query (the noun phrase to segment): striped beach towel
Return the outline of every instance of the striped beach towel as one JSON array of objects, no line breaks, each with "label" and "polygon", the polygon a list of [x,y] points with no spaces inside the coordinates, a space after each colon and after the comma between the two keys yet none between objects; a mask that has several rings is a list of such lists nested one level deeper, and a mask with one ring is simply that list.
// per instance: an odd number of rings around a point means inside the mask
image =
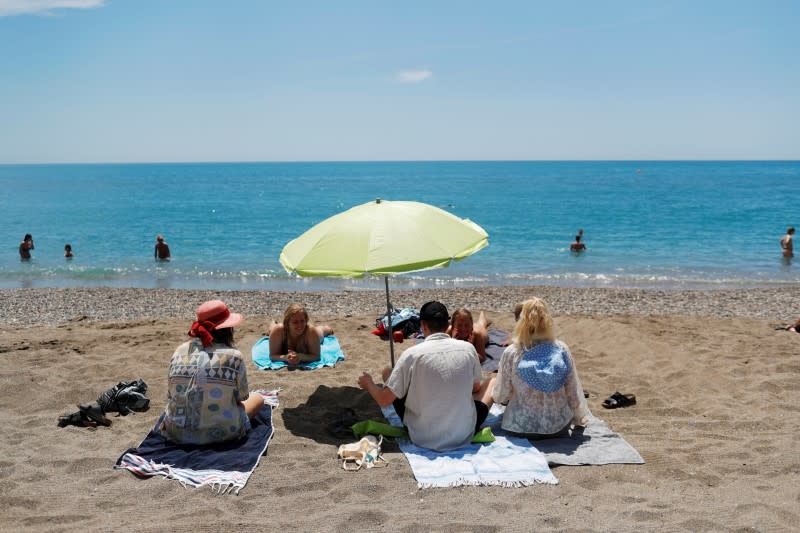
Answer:
[{"label": "striped beach towel", "polygon": [[[411,467],[419,488],[452,487],[466,485],[489,485],[509,487],[521,487],[539,483],[550,484],[557,484],[558,480],[553,474],[544,455],[540,452],[526,439],[510,437],[496,437],[494,442],[486,444],[472,444],[450,451],[438,452],[417,446],[407,439],[398,439],[399,445]],[[389,424],[403,426],[392,405],[382,409],[383,413]]]},{"label": "striped beach towel", "polygon": [[237,494],[243,488],[265,452],[274,431],[272,421],[272,406],[265,404],[261,411],[251,420],[251,430],[241,440],[197,446],[180,445],[166,440],[157,430],[163,415],[138,447],[128,449],[116,462],[114,469],[125,469],[140,477],[159,476],[176,480],[183,485],[197,488],[208,485],[216,492]]}]

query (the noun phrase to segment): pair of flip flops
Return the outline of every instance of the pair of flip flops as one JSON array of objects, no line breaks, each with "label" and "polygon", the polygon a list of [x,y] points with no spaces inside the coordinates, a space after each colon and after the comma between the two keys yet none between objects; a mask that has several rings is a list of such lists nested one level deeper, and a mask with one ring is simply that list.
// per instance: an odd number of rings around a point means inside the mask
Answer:
[{"label": "pair of flip flops", "polygon": [[96,403],[78,404],[79,411],[71,414],[60,416],[58,420],[58,427],[62,428],[71,425],[82,427],[95,428],[98,426],[111,426],[112,421],[106,417],[102,408]]},{"label": "pair of flip flops", "polygon": [[625,407],[636,404],[636,397],[632,394],[623,394],[617,391],[603,401],[602,406],[608,409],[614,409],[622,407]]}]

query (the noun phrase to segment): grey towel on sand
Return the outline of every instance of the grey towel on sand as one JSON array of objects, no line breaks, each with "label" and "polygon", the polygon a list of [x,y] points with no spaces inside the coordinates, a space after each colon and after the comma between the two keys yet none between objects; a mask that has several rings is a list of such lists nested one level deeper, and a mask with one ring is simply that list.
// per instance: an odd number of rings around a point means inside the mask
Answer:
[{"label": "grey towel on sand", "polygon": [[[644,460],[638,452],[617,433],[613,432],[604,421],[593,416],[585,428],[574,428],[567,437],[531,441],[534,447],[546,456],[549,465],[567,465],[572,466],[614,464],[644,464]],[[509,434],[500,428],[504,406],[493,405],[489,417],[484,425],[490,426],[495,435]]]}]

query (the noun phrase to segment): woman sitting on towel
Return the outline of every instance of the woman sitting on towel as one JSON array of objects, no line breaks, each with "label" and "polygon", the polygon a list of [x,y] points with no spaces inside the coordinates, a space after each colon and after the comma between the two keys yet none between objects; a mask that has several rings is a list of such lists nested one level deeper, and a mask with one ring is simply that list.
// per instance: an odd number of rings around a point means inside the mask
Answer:
[{"label": "woman sitting on towel", "polygon": [[450,337],[469,342],[474,345],[479,357],[480,362],[483,363],[486,359],[486,348],[489,339],[488,330],[489,323],[482,311],[477,322],[473,322],[473,318],[471,312],[465,308],[460,308],[453,312],[451,319],[451,325],[447,328],[447,333]]},{"label": "woman sitting on towel", "polygon": [[333,335],[333,330],[328,326],[315,326],[310,324],[308,314],[304,307],[295,303],[289,306],[286,310],[281,324],[273,322],[270,328],[269,336],[270,350],[270,358],[274,361],[285,361],[291,366],[320,360],[320,349],[321,339],[328,335]]},{"label": "woman sitting on towel", "polygon": [[546,438],[564,435],[572,424],[585,425],[590,415],[576,367],[567,345],[554,337],[552,320],[544,301],[534,298],[524,302],[512,336],[512,344],[506,348],[500,360],[499,369],[493,388],[493,401],[507,405],[502,421],[502,429],[532,438]]},{"label": "woman sitting on towel", "polygon": [[176,443],[197,445],[239,439],[251,429],[250,420],[264,405],[264,398],[258,393],[249,393],[245,362],[240,352],[233,347],[233,328],[244,320],[241,314],[231,313],[226,304],[219,300],[204,302],[196,311],[197,319],[192,325],[189,334],[192,339],[180,345],[173,354],[168,373],[168,403],[159,430],[164,437]]}]

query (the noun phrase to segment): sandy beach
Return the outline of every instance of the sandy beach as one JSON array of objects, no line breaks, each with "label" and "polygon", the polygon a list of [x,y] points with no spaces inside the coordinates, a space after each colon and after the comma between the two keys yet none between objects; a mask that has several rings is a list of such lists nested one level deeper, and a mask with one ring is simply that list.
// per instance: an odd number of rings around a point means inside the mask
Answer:
[{"label": "sandy beach", "polygon": [[[513,303],[535,295],[549,302],[559,337],[571,347],[593,412],[639,451],[646,464],[553,468],[560,484],[519,488],[471,487],[419,490],[406,460],[394,443],[384,447],[388,468],[345,473],[336,459],[336,447],[344,441],[328,432],[327,425],[351,407],[362,418],[380,419],[380,410],[355,382],[362,370],[375,372],[388,363],[388,345],[370,333],[386,305],[383,291],[285,293],[256,291],[230,292],[142,289],[17,289],[0,291],[0,388],[0,451],[0,531],[159,531],[276,530],[323,531],[522,531],[565,530],[600,531],[793,531],[800,522],[800,456],[796,436],[800,427],[800,335],[773,329],[799,317],[800,288],[703,291],[664,291],[528,287],[393,290],[393,305],[418,308],[429,299],[486,312],[496,327],[511,330]],[[276,431],[267,453],[239,495],[218,496],[207,489],[184,489],[177,482],[158,478],[145,480],[111,468],[122,452],[140,443],[166,404],[166,372],[173,349],[184,340],[197,304],[218,296],[247,318],[236,334],[238,347],[247,358],[250,389],[282,387],[280,408],[274,414]],[[304,302],[315,321],[332,325],[347,358],[332,370],[263,372],[250,363],[251,346],[291,301]],[[91,401],[117,381],[141,378],[148,382],[151,411],[113,419],[113,426],[92,431],[78,427],[56,428],[57,416],[74,411],[77,403]],[[604,398],[617,390],[637,395],[637,406],[609,411],[600,407]],[[397,344],[398,354],[411,343]]]}]

